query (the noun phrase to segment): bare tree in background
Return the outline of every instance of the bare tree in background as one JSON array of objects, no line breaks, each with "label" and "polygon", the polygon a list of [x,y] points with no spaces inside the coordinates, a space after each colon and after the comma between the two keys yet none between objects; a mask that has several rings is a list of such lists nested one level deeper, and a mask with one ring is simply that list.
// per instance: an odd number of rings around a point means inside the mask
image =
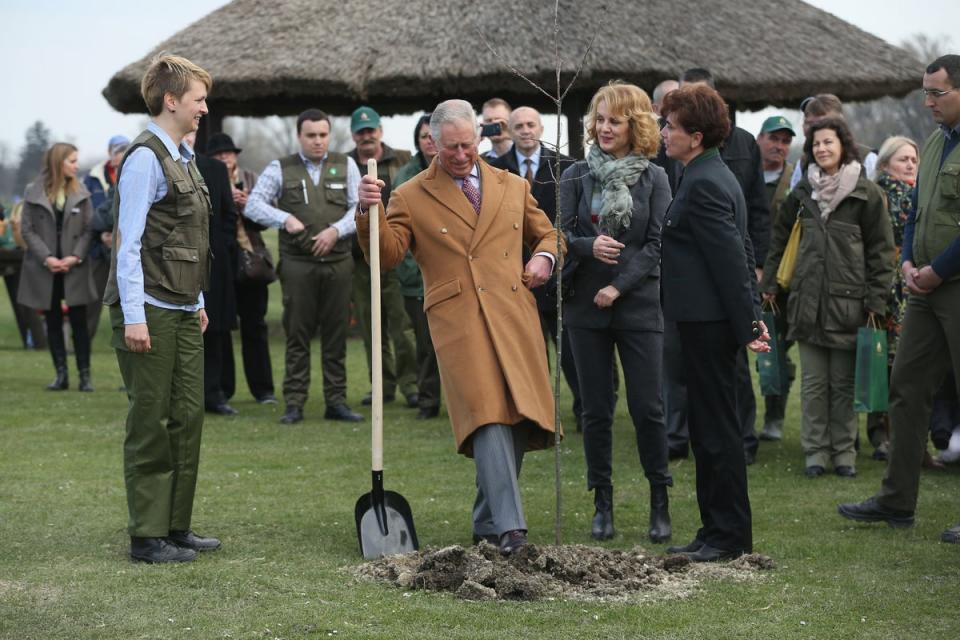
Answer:
[{"label": "bare tree in background", "polygon": [[[868,102],[845,105],[846,116],[852,127],[857,133],[859,141],[877,150],[886,138],[896,135],[904,135],[922,144],[936,126],[928,110],[924,105],[923,93],[920,89],[921,75],[918,73],[917,82],[918,89],[902,98],[884,98]],[[951,42],[947,39],[931,38],[921,34],[917,34],[901,43],[901,47],[909,51],[918,62],[918,66],[921,70],[931,61],[949,51]]]}]

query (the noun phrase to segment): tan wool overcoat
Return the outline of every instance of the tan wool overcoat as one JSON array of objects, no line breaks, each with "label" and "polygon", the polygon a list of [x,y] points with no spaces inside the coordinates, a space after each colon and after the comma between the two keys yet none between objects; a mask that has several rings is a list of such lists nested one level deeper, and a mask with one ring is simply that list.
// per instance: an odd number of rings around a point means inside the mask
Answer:
[{"label": "tan wool overcoat", "polygon": [[[530,430],[528,450],[552,446],[554,429],[554,405],[544,342],[534,296],[524,285],[522,251],[525,244],[532,253],[545,252],[557,256],[557,234],[546,215],[538,208],[526,180],[479,161],[482,202],[478,216],[452,177],[434,160],[430,167],[394,191],[385,214],[380,207],[380,235],[381,269],[387,271],[400,263],[409,247],[422,271],[425,290],[424,303],[458,451],[472,457],[471,433],[489,423],[516,424],[529,420],[536,428]],[[357,232],[363,252],[369,257],[369,216],[357,214]]]}]

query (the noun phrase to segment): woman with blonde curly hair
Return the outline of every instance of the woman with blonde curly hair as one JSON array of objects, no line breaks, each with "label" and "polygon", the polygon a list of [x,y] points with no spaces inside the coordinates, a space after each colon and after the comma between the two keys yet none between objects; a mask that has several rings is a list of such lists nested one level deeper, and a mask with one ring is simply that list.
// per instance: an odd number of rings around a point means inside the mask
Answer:
[{"label": "woman with blonde curly hair", "polygon": [[579,375],[583,410],[583,438],[588,471],[588,489],[593,490],[596,510],[592,523],[592,536],[597,539],[613,538],[612,427],[615,403],[612,369],[615,346],[623,369],[628,406],[635,430],[640,461],[650,486],[650,538],[653,542],[664,542],[672,535],[666,487],[673,485],[669,470],[661,390],[663,325],[659,294],[660,230],[672,194],[665,171],[649,161],[658,152],[659,130],[647,93],[632,84],[613,83],[600,89],[592,99],[586,124],[587,142],[591,144],[586,160],[575,163],[563,173],[561,184],[561,220],[576,267],[570,274],[572,291],[565,300],[564,318]]}]

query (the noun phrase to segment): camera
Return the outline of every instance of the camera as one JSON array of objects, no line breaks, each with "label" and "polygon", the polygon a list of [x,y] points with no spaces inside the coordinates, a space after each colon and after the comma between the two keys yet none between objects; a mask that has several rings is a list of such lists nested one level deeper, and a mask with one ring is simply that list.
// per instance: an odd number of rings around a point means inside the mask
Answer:
[{"label": "camera", "polygon": [[486,124],[482,124],[480,130],[480,137],[487,137],[498,136],[502,134],[502,127],[500,123],[490,123]]}]

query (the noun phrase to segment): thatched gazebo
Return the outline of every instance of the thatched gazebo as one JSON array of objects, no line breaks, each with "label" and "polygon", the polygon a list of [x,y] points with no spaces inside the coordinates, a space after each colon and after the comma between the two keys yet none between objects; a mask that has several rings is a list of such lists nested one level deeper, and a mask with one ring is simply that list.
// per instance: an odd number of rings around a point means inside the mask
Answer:
[{"label": "thatched gazebo", "polygon": [[[346,3],[341,0],[234,0],[166,40],[145,57],[126,66],[112,78],[103,93],[112,106],[125,114],[145,111],[138,84],[153,54],[163,50],[186,56],[210,71],[216,82],[209,101],[211,111],[207,131],[219,131],[223,116],[291,115],[314,105],[334,114],[346,114],[363,102],[387,116],[431,109],[442,99],[461,96],[476,105],[493,96],[555,112],[555,105],[503,66],[507,62],[549,91],[555,91],[557,62],[554,42],[555,2],[534,0],[524,3],[496,0],[468,4],[409,0],[372,0]],[[560,78],[564,85],[570,81],[595,35],[581,74],[564,104],[572,141],[579,141],[580,115],[593,92],[613,78],[628,80],[648,89],[692,66],[706,66],[715,74],[719,90],[733,107],[750,110],[769,105],[793,107],[811,93],[831,92],[848,101],[904,94],[917,87],[924,67],[907,52],[799,0],[742,0],[733,4],[722,0],[635,0],[610,4],[559,0]]]}]

